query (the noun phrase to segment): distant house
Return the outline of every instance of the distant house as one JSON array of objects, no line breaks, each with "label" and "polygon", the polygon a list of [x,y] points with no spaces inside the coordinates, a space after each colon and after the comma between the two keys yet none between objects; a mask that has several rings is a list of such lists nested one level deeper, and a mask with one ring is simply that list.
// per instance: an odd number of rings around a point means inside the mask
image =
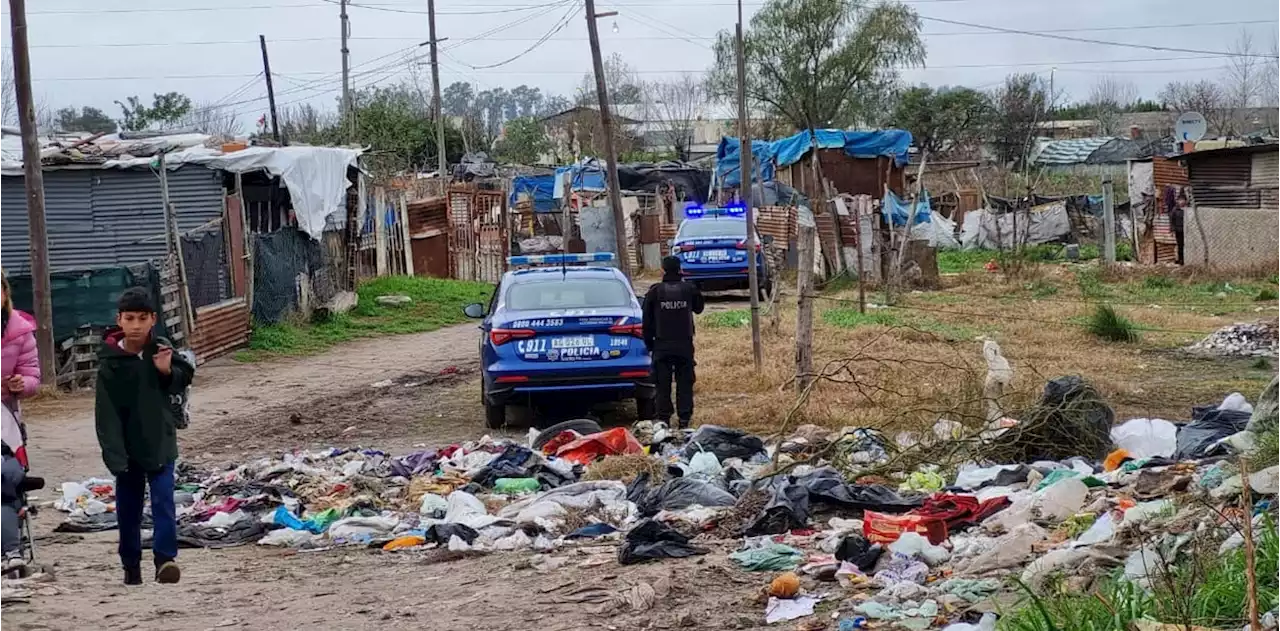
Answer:
[{"label": "distant house", "polygon": [[1263,265],[1276,267],[1280,242],[1280,176],[1278,144],[1270,143],[1187,153],[1176,158],[1185,166],[1191,191],[1190,203],[1185,220],[1185,263],[1228,267]]},{"label": "distant house", "polygon": [[[542,118],[558,160],[552,159],[547,162],[572,162],[579,158],[593,155],[592,141],[599,127],[599,112],[596,106],[582,105]],[[612,113],[616,122],[631,141],[625,149],[630,149],[673,154],[676,148],[672,134],[673,124],[661,118],[661,114],[641,104],[618,104]],[[717,115],[709,105],[698,108],[689,124],[691,135],[688,151],[689,162],[714,156],[721,136],[736,134],[737,119]],[[625,148],[618,148],[619,153],[623,153]]]}]

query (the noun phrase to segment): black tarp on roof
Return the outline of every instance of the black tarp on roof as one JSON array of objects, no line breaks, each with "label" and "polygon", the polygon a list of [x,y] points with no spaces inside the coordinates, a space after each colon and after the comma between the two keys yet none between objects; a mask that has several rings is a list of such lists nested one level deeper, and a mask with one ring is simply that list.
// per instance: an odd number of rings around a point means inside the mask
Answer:
[{"label": "black tarp on roof", "polygon": [[706,202],[711,179],[711,171],[686,163],[669,161],[658,163],[643,163],[621,164],[618,168],[619,183],[622,190],[655,192],[664,185],[670,185],[675,187],[677,197],[702,204]]}]

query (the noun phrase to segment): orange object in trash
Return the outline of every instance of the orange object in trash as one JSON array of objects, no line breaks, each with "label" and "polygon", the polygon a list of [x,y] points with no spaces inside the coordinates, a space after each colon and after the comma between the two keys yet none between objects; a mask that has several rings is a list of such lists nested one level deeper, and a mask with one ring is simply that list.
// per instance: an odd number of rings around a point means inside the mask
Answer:
[{"label": "orange object in trash", "polygon": [[886,544],[896,541],[904,531],[912,531],[924,536],[934,545],[939,545],[948,539],[948,531],[946,522],[940,519],[917,515],[892,515],[865,510],[863,520],[864,535],[869,542]]},{"label": "orange object in trash", "polygon": [[245,142],[241,141],[233,141],[233,142],[222,143],[221,149],[223,153],[230,153],[246,149],[249,145]]},{"label": "orange object in trash", "polygon": [[793,572],[785,572],[777,577],[770,583],[769,590],[769,594],[774,597],[788,599],[792,598],[798,594],[800,589],[800,582],[798,576]]},{"label": "orange object in trash", "polygon": [[643,447],[633,435],[625,427],[620,427],[581,437],[558,448],[554,454],[558,457],[563,458],[578,464],[587,465],[604,456],[611,455],[642,453]]},{"label": "orange object in trash", "polygon": [[1118,448],[1110,453],[1104,461],[1104,471],[1108,472],[1117,470],[1124,462],[1130,458],[1130,453],[1126,450],[1122,448]]},{"label": "orange object in trash", "polygon": [[396,538],[386,543],[382,549],[385,551],[391,551],[419,546],[425,544],[425,538],[417,535],[408,535]]}]

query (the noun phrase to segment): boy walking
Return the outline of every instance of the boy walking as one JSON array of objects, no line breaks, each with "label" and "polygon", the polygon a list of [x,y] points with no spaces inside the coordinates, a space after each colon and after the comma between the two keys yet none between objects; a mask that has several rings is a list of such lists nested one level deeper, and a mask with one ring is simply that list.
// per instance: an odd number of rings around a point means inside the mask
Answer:
[{"label": "boy walking", "polygon": [[142,558],[141,533],[145,493],[149,486],[153,524],[153,553],[157,583],[178,583],[180,576],[177,557],[177,529],[174,498],[174,463],[178,454],[176,438],[177,414],[170,397],[182,395],[194,376],[194,367],[174,351],[168,340],[151,335],[157,316],[148,291],[134,287],[120,294],[116,327],[106,330],[98,357],[95,415],[97,433],[105,465],[115,477],[120,556],[126,585],[142,584],[141,562]]}]

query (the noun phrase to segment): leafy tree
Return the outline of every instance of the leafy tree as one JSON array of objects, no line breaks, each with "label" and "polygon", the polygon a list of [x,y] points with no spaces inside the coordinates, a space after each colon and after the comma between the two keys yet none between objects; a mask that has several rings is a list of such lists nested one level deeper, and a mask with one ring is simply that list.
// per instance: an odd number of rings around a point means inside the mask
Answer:
[{"label": "leafy tree", "polygon": [[503,134],[496,144],[495,153],[502,160],[525,165],[536,163],[542,155],[550,151],[550,144],[543,126],[539,120],[531,116],[524,116],[507,121],[504,127]]},{"label": "leafy tree", "polygon": [[925,85],[909,88],[902,92],[892,116],[892,123],[911,132],[917,146],[931,155],[947,150],[958,150],[975,145],[990,114],[991,104],[989,97],[973,89],[961,87],[951,88],[943,87],[935,89]]},{"label": "leafy tree", "polygon": [[152,128],[163,129],[171,127],[183,120],[192,111],[192,103],[189,97],[176,92],[170,92],[163,94],[153,94],[152,104],[148,107],[136,96],[127,97],[126,102],[114,101],[122,109],[123,129],[135,131]]},{"label": "leafy tree", "polygon": [[[771,0],[752,17],[744,35],[746,97],[751,103],[762,105],[770,114],[784,119],[799,129],[826,126],[844,126],[864,114],[849,106],[851,98],[873,90],[882,90],[896,82],[896,68],[923,64],[926,52],[920,37],[920,19],[914,11],[899,3],[871,4],[864,0]],[[732,102],[736,101],[736,59],[735,36],[731,31],[720,31],[715,46],[716,60],[710,74],[709,87],[714,96]]]},{"label": "leafy tree", "polygon": [[454,82],[442,90],[441,105],[444,114],[452,116],[465,116],[471,113],[475,96],[472,86],[466,82]]},{"label": "leafy tree", "polygon": [[1009,75],[1006,79],[1005,84],[992,95],[993,113],[989,135],[993,143],[998,159],[1004,164],[1023,165],[1029,152],[1031,143],[1038,131],[1038,124],[1047,120],[1050,98],[1047,83],[1035,73]]},{"label": "leafy tree", "polygon": [[85,106],[78,110],[74,107],[60,108],[56,113],[56,127],[62,131],[69,132],[112,133],[117,132],[117,125],[115,121],[99,109],[93,107]]}]

